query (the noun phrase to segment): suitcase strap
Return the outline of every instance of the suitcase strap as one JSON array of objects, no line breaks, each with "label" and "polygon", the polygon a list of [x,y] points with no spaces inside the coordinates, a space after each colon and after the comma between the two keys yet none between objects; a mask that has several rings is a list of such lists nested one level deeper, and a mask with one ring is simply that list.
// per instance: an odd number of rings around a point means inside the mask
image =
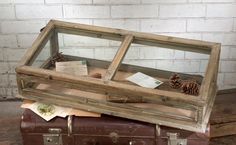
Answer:
[{"label": "suitcase strap", "polygon": [[74,116],[70,115],[69,114],[67,122],[68,132],[68,136],[71,136],[72,134],[72,123],[73,117]]},{"label": "suitcase strap", "polygon": [[[44,145],[63,145],[61,132],[63,131],[59,128],[49,128],[48,131],[50,133],[43,134],[43,137]],[[69,141],[72,135],[72,127],[73,121],[72,123],[73,117],[71,114],[69,117],[68,115],[67,122],[68,138],[69,140],[67,141]],[[73,142],[73,140],[70,141]]]}]

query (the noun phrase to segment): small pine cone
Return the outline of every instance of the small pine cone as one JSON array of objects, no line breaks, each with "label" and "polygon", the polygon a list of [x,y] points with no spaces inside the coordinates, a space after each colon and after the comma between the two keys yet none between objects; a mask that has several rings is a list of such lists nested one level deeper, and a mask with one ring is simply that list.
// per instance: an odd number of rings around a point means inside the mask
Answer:
[{"label": "small pine cone", "polygon": [[199,95],[199,91],[200,85],[195,81],[186,81],[188,82],[184,82],[181,87],[182,88],[182,92],[186,94],[193,95],[197,95],[195,96]]},{"label": "small pine cone", "polygon": [[180,77],[177,73],[173,74],[169,79],[169,84],[171,88],[177,89],[181,87],[182,83],[182,81]]},{"label": "small pine cone", "polygon": [[55,65],[56,62],[61,62],[67,60],[63,57],[62,52],[59,53],[58,53],[51,59],[51,63],[54,67]]}]

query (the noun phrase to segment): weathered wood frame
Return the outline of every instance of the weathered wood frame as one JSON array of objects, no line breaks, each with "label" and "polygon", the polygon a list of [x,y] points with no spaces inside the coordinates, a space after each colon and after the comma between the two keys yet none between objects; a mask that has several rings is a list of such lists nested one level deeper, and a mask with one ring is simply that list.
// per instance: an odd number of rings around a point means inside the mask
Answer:
[{"label": "weathered wood frame", "polygon": [[[220,44],[216,43],[193,40],[173,37],[156,35],[152,34],[137,32],[94,26],[51,20],[35,41],[30,49],[29,48],[16,69],[19,94],[24,98],[66,106],[102,113],[143,121],[194,131],[204,132],[206,128],[217,90],[217,77],[219,64],[220,50]],[[160,46],[166,48],[201,53],[210,55],[209,61],[205,75],[202,81],[199,96],[186,95],[182,93],[153,89],[144,88],[132,85],[119,83],[112,80],[119,67],[123,68],[131,66],[121,64],[122,61],[131,43],[153,46]],[[77,77],[66,74],[64,74],[50,70],[44,69],[49,63],[50,57],[42,66],[42,68],[34,68],[30,66],[34,61],[48,41],[50,40],[51,51],[50,52],[52,57],[59,51],[58,38],[58,33],[62,33],[79,35],[105,39],[123,41],[117,53],[109,66],[103,79],[99,79],[87,77]],[[86,91],[97,92],[103,94],[133,97],[141,96],[146,100],[152,102],[157,102],[174,107],[187,108],[195,111],[196,115],[195,119],[190,121],[185,119],[176,119],[158,111],[155,112],[147,110],[142,110],[138,108],[134,108],[122,103],[116,103],[101,101],[85,98],[82,96],[72,96],[49,91],[42,91],[34,89],[29,86],[30,82],[38,82],[52,84],[52,85],[61,84],[70,88]]]}]

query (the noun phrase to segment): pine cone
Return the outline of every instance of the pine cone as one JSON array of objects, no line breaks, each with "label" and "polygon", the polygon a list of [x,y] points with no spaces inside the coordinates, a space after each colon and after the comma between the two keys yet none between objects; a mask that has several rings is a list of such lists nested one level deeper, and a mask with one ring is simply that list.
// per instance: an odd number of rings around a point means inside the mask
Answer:
[{"label": "pine cone", "polygon": [[177,73],[173,74],[169,79],[169,84],[171,88],[177,89],[181,87],[182,83],[182,81],[180,77]]},{"label": "pine cone", "polygon": [[199,95],[199,91],[200,85],[195,81],[187,81],[185,82],[184,82],[182,86],[181,85],[182,91],[183,93],[191,95],[197,95],[195,96]]},{"label": "pine cone", "polygon": [[95,73],[91,75],[90,76],[94,78],[98,78],[101,79],[102,78],[102,74],[100,73]]},{"label": "pine cone", "polygon": [[51,63],[54,67],[55,65],[56,62],[61,62],[67,60],[63,57],[62,52],[59,53],[58,53],[51,59]]}]

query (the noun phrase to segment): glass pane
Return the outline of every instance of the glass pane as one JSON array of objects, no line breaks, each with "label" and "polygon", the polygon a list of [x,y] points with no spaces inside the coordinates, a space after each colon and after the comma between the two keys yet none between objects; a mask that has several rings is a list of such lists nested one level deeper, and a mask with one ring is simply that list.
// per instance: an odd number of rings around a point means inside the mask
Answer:
[{"label": "glass pane", "polygon": [[97,78],[101,78],[105,73],[116,53],[121,43],[121,42],[104,39],[76,35],[66,34],[59,34],[59,37],[62,37],[63,43],[60,43],[59,52],[63,54],[66,58],[66,61],[82,61],[86,62],[88,70],[88,76],[96,77]]},{"label": "glass pane", "polygon": [[[167,90],[171,90],[177,92],[183,92],[182,88],[177,89],[170,85],[170,79],[175,73],[179,75],[177,77],[183,86],[183,82],[188,82],[193,81],[200,85],[203,77],[205,73],[206,69],[208,63],[209,55],[197,53],[171,49],[166,48],[149,46],[136,44],[131,44],[131,45],[117,73],[114,78],[114,81],[117,81],[133,85],[140,86],[140,84],[133,83],[132,80],[127,80],[128,78],[136,73],[140,72],[164,83],[160,84],[162,85],[156,87],[155,89]],[[138,75],[139,79],[143,76]]]},{"label": "glass pane", "polygon": [[49,40],[45,46],[41,51],[32,64],[33,67],[38,67],[36,68],[42,67],[43,64],[44,66],[46,59],[47,61],[50,57],[50,42]]}]

